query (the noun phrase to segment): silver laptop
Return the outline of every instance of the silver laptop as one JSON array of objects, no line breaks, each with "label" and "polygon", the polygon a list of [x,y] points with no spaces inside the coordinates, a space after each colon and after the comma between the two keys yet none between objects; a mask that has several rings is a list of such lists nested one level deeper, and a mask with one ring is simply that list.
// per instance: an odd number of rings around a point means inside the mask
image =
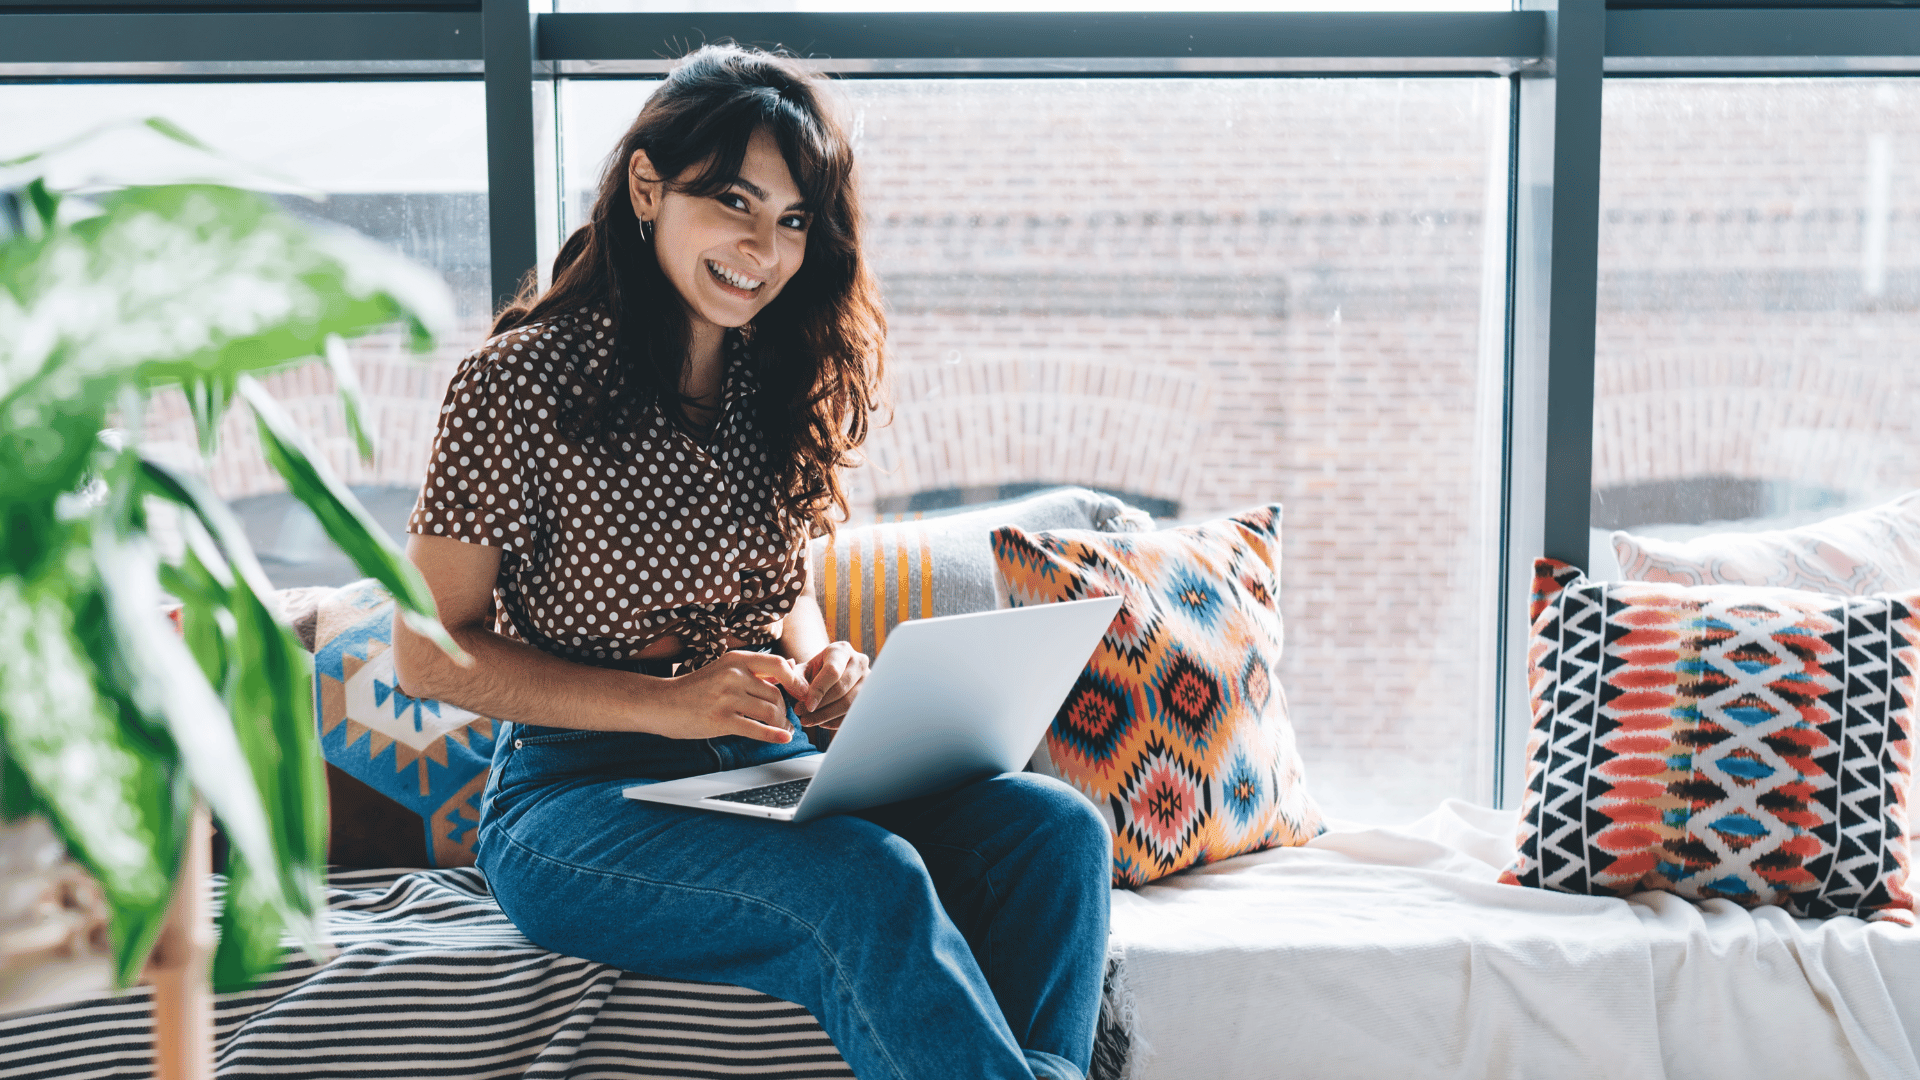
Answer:
[{"label": "silver laptop", "polygon": [[627,798],[796,822],[893,802],[1024,767],[1122,603],[1118,596],[904,622],[892,630],[827,753],[624,789]]}]

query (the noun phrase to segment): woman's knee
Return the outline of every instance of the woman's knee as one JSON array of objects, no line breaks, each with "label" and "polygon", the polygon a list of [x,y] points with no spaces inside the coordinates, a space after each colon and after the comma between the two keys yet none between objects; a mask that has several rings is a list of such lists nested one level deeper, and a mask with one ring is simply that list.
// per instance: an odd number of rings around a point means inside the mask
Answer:
[{"label": "woman's knee", "polygon": [[1008,773],[994,780],[1007,783],[1011,798],[1021,805],[1021,813],[1043,827],[1036,831],[1047,838],[1050,844],[1099,864],[1104,870],[1111,856],[1111,842],[1109,826],[1097,808],[1082,794],[1065,782],[1038,773]]},{"label": "woman's knee", "polygon": [[937,898],[927,865],[910,841],[877,825],[852,816],[832,816],[801,827],[806,845],[824,880],[856,884],[842,886],[846,900],[853,903],[871,903],[890,910],[899,904],[922,900],[937,906]]}]

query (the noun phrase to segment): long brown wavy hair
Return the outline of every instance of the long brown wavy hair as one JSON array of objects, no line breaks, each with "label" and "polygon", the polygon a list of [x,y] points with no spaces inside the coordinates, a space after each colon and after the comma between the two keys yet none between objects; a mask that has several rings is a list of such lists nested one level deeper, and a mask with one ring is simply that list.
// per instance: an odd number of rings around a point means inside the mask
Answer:
[{"label": "long brown wavy hair", "polygon": [[686,425],[681,385],[690,334],[688,312],[638,227],[630,196],[629,161],[642,149],[673,190],[699,197],[718,196],[737,178],[752,134],[763,129],[771,133],[812,215],[801,269],[751,323],[750,351],[761,377],[757,408],[787,515],[813,533],[830,532],[849,509],[839,473],[869,433],[869,417],[880,405],[886,325],[876,283],[863,258],[853,153],[846,135],[822,100],[822,81],[786,56],[725,44],[704,46],[683,58],[650,97],[607,161],[589,221],[569,236],[552,265],[552,286],[536,297],[531,279],[495,319],[493,334],[590,308],[613,320],[614,362],[587,374],[569,424],[578,436],[615,437],[656,406],[674,423]]}]

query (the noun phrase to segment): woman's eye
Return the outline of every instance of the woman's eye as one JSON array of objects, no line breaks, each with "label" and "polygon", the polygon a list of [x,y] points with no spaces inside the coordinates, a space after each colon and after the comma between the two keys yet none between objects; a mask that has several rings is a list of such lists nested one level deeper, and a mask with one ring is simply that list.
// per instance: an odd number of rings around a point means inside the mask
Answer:
[{"label": "woman's eye", "polygon": [[719,201],[730,208],[742,210],[747,209],[747,200],[739,194],[729,192],[719,196]]},{"label": "woman's eye", "polygon": [[803,231],[808,227],[809,222],[807,218],[801,215],[789,215],[781,219],[781,224],[787,228]]}]

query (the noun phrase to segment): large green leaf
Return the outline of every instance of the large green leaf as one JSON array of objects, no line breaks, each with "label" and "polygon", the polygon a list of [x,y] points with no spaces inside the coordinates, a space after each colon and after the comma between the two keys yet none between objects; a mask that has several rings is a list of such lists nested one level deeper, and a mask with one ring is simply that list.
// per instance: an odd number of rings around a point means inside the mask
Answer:
[{"label": "large green leaf", "polygon": [[[269,588],[237,522],[204,486],[123,454],[101,461],[95,439],[111,410],[137,418],[127,393],[175,383],[187,391],[207,450],[241,377],[324,353],[337,369],[356,441],[367,451],[365,423],[337,340],[399,321],[420,349],[452,319],[451,300],[439,279],[350,232],[298,223],[260,194],[199,180],[235,175],[186,133],[157,120],[138,129],[168,149],[200,156],[168,180],[143,186],[80,174],[63,150],[0,162],[0,587],[0,812],[46,811],[109,893],[122,978],[136,971],[170,896],[191,780],[221,820],[240,871],[220,962],[223,983],[243,982],[276,962],[280,927],[314,943],[325,845],[325,795],[303,654],[261,600]],[[411,621],[438,631],[424,583],[277,417],[261,420],[269,455],[362,569],[388,583]],[[146,538],[143,493],[161,495],[195,511],[185,527],[193,552],[163,573],[182,601],[182,638],[159,617],[158,560]],[[125,153],[112,159],[133,168],[149,156]]]},{"label": "large green leaf", "polygon": [[[144,538],[117,539],[97,532],[94,541],[95,565],[106,594],[111,628],[131,676],[129,689],[142,712],[162,719],[178,747],[181,762],[219,820],[232,846],[259,868],[276,868],[272,826],[228,710],[204,678],[191,651],[160,615],[161,599],[156,583],[157,559]],[[279,894],[287,900],[290,926],[306,940],[318,940],[317,931],[310,925],[321,904],[308,883],[290,875],[277,882]]]},{"label": "large green leaf", "polygon": [[339,335],[330,335],[325,342],[324,356],[333,375],[337,394],[343,409],[346,424],[363,461],[372,461],[374,454],[374,444],[364,422],[365,404],[359,381],[344,340]]},{"label": "large green leaf", "polygon": [[227,867],[228,882],[219,920],[219,943],[212,962],[212,982],[216,992],[228,993],[248,989],[262,974],[272,972],[280,966],[283,919],[271,882],[254,872],[244,858],[230,854]]},{"label": "large green leaf", "polygon": [[[20,402],[0,406],[0,503],[11,517],[17,514],[45,518],[57,499],[81,486],[88,472],[115,388],[106,382],[76,388],[73,398],[59,404]],[[37,530],[17,535],[9,524],[8,544],[16,572],[36,577],[38,560],[46,551],[26,551],[17,545],[29,535],[42,540]],[[4,335],[5,313],[0,311],[0,335]],[[5,307],[5,294],[0,292],[0,309]]]},{"label": "large green leaf", "polygon": [[[225,567],[211,541],[194,518],[182,517],[182,533],[199,535],[189,545],[180,564],[160,566],[160,584],[171,595],[181,600],[180,623],[181,636],[210,685],[224,686],[231,655],[227,643],[237,633],[237,625],[229,608],[231,575],[222,580],[209,567]],[[212,552],[199,550],[203,544]]]},{"label": "large green leaf", "polygon": [[89,383],[138,376],[150,383],[183,383],[272,367],[319,354],[328,334],[352,335],[400,320],[410,329],[416,347],[423,348],[452,320],[451,298],[436,276],[353,233],[299,222],[253,192],[206,185],[172,185],[121,190],[92,198],[97,214],[38,240],[19,235],[7,241],[0,292],[0,402],[20,397],[49,403],[84,396]]},{"label": "large green leaf", "polygon": [[201,478],[175,469],[161,462],[142,456],[137,466],[143,493],[169,501],[193,513],[195,522],[209,533],[217,548],[210,551],[197,546],[200,538],[183,522],[183,534],[189,545],[195,545],[203,566],[218,577],[233,577],[245,581],[257,595],[271,592],[271,585],[252,548],[243,526],[229,508]]},{"label": "large green leaf", "polygon": [[4,433],[0,433],[0,573],[9,573],[28,579],[39,579],[47,562],[56,561],[64,555],[71,526],[59,519],[56,500],[19,498],[13,481],[6,472]]},{"label": "large green leaf", "polygon": [[233,397],[233,379],[216,374],[186,382],[182,387],[194,422],[200,450],[204,457],[211,457],[216,451],[220,424]]},{"label": "large green leaf", "polygon": [[358,569],[388,589],[409,627],[433,640],[463,664],[470,660],[439,624],[431,592],[413,564],[336,477],[322,458],[313,454],[284,410],[259,383],[243,375],[238,384],[239,392],[255,413],[265,457],[286,480],[293,495],[312,510],[331,540],[350,557]]},{"label": "large green leaf", "polygon": [[[264,802],[274,809],[275,861],[253,863],[245,853],[236,854],[215,964],[215,983],[222,990],[239,989],[278,964],[280,930],[291,928],[309,950],[316,948],[315,930],[303,921],[286,919],[286,909],[302,910],[284,890],[315,897],[324,871],[328,812],[324,771],[311,711],[310,670],[304,649],[259,599],[270,588],[238,520],[200,479],[147,459],[140,463],[142,487],[148,494],[174,502],[193,514],[180,523],[188,551],[170,577],[183,601],[183,630],[190,643],[200,635],[219,636],[220,680],[231,704],[235,731]],[[253,869],[260,864],[270,870],[264,876]],[[195,653],[216,651],[211,643]]]},{"label": "large green leaf", "polygon": [[49,812],[74,856],[93,874],[109,901],[117,981],[125,986],[136,977],[165,916],[180,848],[169,761],[148,742],[127,732],[112,704],[95,692],[94,669],[73,635],[74,599],[63,581],[28,584],[16,577],[3,577],[0,586],[0,682],[0,735],[4,736],[9,764],[32,783],[42,807]]},{"label": "large green leaf", "polygon": [[[310,952],[319,948],[311,921],[296,918],[290,925],[285,912],[317,908],[326,855],[328,806],[324,768],[313,721],[309,662],[305,650],[248,584],[248,575],[233,576],[219,547],[196,516],[180,520],[186,549],[178,565],[163,567],[161,580],[181,602],[181,635],[211,683],[223,688],[238,739],[272,824],[276,862],[265,875],[255,874],[237,851],[230,856],[230,883],[215,967],[216,986],[223,991],[240,989],[279,966],[281,931],[291,928]],[[241,535],[234,550],[248,562],[252,557]],[[176,479],[165,497],[178,498],[180,485],[196,481]],[[222,528],[231,535],[237,525],[223,519]],[[215,500],[211,504],[224,519],[226,508]],[[161,466],[142,463],[162,476],[167,475]]]},{"label": "large green leaf", "polygon": [[28,778],[19,765],[7,752],[4,739],[0,739],[0,822],[12,823],[37,812],[41,809],[37,795],[33,791]]},{"label": "large green leaf", "polygon": [[[327,783],[313,715],[310,659],[293,632],[278,621],[256,593],[241,579],[230,592],[235,631],[229,642],[228,697],[237,734],[264,802],[276,811],[271,817],[276,858],[268,882],[281,889],[283,905],[295,912],[320,910],[327,851],[328,813]],[[296,922],[289,926],[297,935],[312,931]],[[317,947],[317,938],[304,943]]]}]

